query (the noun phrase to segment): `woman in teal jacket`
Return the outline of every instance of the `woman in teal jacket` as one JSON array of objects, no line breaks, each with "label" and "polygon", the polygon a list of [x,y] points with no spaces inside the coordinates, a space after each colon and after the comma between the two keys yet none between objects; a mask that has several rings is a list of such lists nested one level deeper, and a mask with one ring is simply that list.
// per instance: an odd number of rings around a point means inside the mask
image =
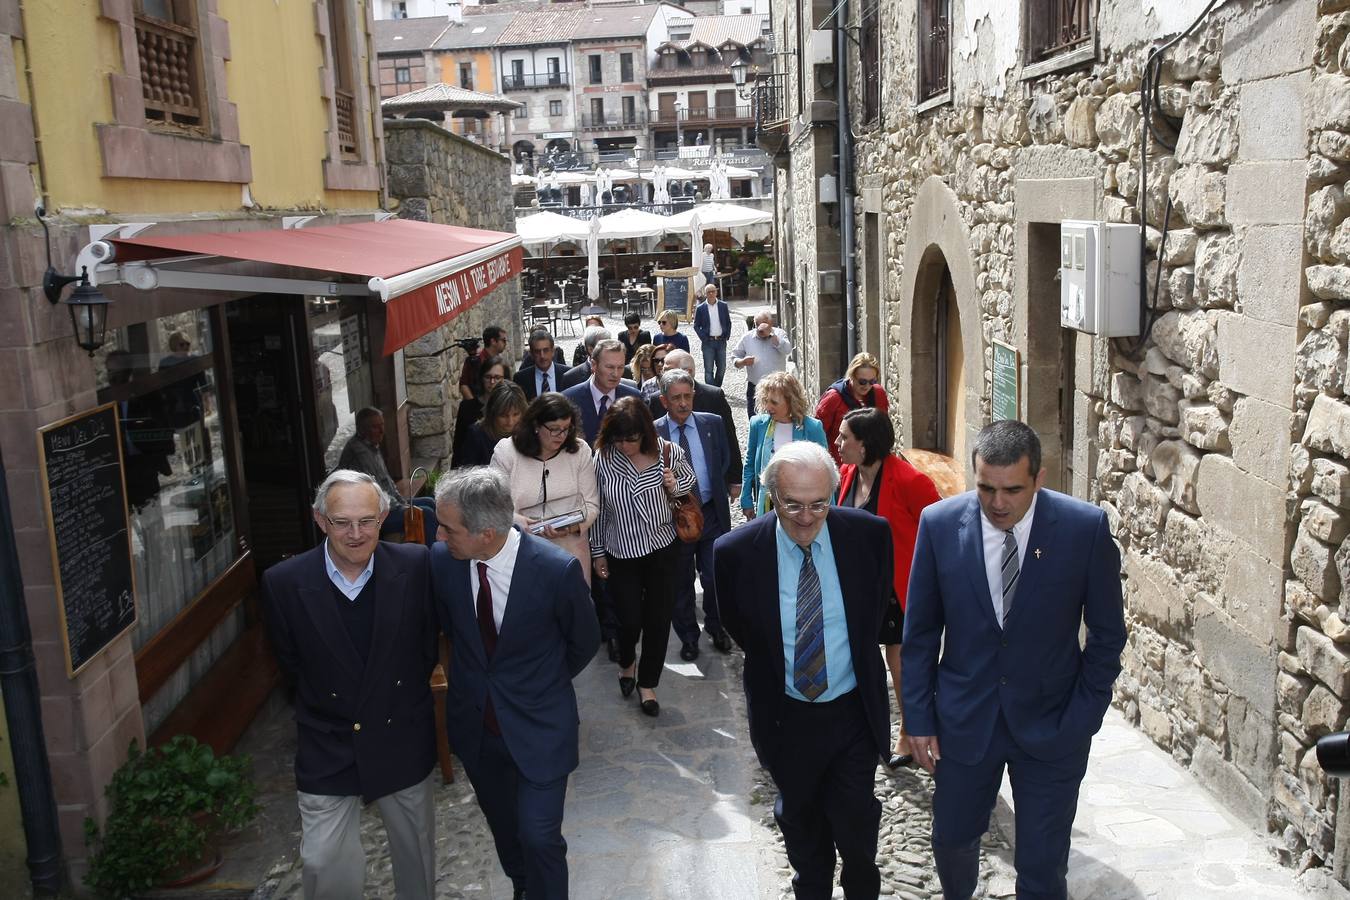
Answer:
[{"label": "woman in teal jacket", "polygon": [[769,510],[770,498],[760,485],[760,474],[779,447],[796,440],[809,440],[828,450],[824,428],[819,420],[807,414],[809,407],[804,390],[796,377],[786,372],[776,372],[763,377],[756,385],[756,404],[762,412],[750,419],[748,444],[740,496],[742,510],[747,520]]}]

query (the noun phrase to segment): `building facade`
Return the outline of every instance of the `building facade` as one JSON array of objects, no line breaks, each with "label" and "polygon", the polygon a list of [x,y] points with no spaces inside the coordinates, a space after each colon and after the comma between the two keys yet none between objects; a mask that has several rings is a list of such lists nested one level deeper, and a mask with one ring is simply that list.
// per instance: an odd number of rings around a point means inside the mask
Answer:
[{"label": "building facade", "polygon": [[[1206,2],[922,0],[853,0],[837,8],[844,23],[859,28],[848,54],[846,119],[821,89],[817,29],[832,30],[834,3],[789,2],[774,15],[781,67],[764,88],[765,142],[779,154],[780,233],[796,258],[779,268],[790,296],[786,311],[806,343],[804,370],[815,387],[837,377],[851,348],[879,353],[903,445],[949,454],[964,469],[972,436],[994,416],[995,353],[1013,364],[1003,372],[1017,415],[1042,434],[1048,485],[1103,506],[1121,545],[1130,636],[1115,702],[1136,725],[1273,842],[1289,865],[1324,870],[1344,885],[1350,872],[1350,793],[1321,772],[1312,746],[1319,736],[1345,728],[1350,689],[1350,548],[1345,527],[1350,467],[1344,324],[1350,314],[1350,245],[1346,241],[1350,84],[1344,69],[1350,4],[1309,0],[1231,2],[1205,13]],[[1146,324],[1140,336],[1114,339],[1061,327],[1061,222],[1079,220],[1135,226],[1142,220],[1147,304],[1124,298]],[[842,122],[855,136],[842,169],[831,157]],[[856,267],[841,266],[842,220],[856,251]],[[1141,141],[1141,114],[1148,109],[1151,138]]]}]

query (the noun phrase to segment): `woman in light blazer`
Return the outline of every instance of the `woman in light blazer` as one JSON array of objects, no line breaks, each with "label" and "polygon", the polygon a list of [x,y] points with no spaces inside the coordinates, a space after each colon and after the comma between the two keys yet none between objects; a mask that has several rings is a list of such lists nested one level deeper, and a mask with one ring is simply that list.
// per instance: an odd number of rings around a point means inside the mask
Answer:
[{"label": "woman in light blazer", "polygon": [[795,440],[809,440],[828,450],[824,429],[819,420],[807,414],[809,407],[804,390],[796,377],[786,372],[776,372],[763,377],[756,385],[756,406],[763,411],[751,419],[740,500],[743,513],[748,520],[769,510],[769,497],[760,484],[760,475],[777,449]]},{"label": "woman in light blazer", "polygon": [[577,557],[589,585],[591,566],[589,530],[599,513],[599,497],[592,450],[580,437],[580,414],[570,400],[557,392],[547,392],[532,401],[511,436],[497,442],[491,464],[507,473],[518,525],[528,529],[540,520],[576,510],[583,514],[583,520],[558,529],[546,527],[538,534]]}]

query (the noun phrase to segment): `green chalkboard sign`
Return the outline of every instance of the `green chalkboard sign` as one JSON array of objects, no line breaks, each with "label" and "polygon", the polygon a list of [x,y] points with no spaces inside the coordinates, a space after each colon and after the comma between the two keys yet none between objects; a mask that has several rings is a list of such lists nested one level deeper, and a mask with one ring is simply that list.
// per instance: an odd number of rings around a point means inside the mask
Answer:
[{"label": "green chalkboard sign", "polygon": [[1017,348],[998,341],[992,341],[992,420],[1019,419],[1019,361]]}]

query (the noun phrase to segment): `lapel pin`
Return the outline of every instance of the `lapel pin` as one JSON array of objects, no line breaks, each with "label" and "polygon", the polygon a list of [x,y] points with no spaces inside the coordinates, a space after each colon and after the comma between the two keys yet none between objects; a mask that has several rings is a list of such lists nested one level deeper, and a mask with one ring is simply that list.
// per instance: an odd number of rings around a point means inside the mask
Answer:
[{"label": "lapel pin", "polygon": [[1035,557],[1039,560],[1043,552],[1038,548],[1034,550]]}]

